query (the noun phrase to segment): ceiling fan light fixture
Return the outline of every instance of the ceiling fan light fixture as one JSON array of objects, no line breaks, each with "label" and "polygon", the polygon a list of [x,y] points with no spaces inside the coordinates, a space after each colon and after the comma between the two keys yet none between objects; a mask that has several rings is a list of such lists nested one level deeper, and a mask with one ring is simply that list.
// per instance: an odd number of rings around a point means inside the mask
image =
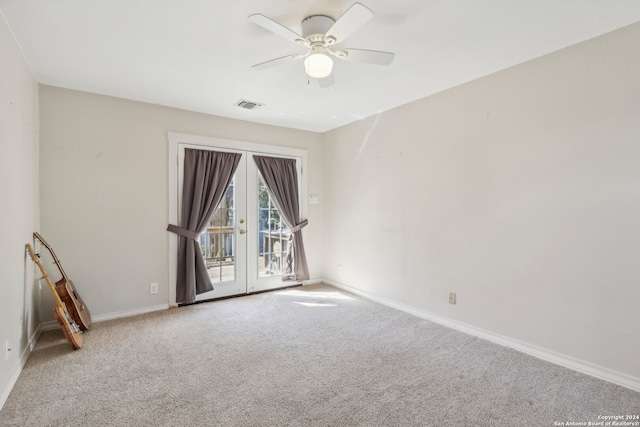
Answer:
[{"label": "ceiling fan light fixture", "polygon": [[329,56],[324,53],[320,52],[315,52],[306,57],[304,61],[305,70],[308,75],[313,78],[321,79],[327,77],[331,74],[333,65],[333,60]]}]

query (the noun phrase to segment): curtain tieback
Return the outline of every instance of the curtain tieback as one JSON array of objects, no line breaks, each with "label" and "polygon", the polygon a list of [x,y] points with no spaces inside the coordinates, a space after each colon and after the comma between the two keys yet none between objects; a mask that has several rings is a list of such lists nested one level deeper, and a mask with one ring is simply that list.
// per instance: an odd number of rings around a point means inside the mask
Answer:
[{"label": "curtain tieback", "polygon": [[186,238],[193,240],[197,240],[199,236],[199,233],[191,231],[187,229],[173,225],[174,224],[169,224],[166,231],[170,231],[175,233]]},{"label": "curtain tieback", "polygon": [[308,220],[305,220],[290,229],[292,233],[295,233],[301,231],[302,228],[308,225]]}]

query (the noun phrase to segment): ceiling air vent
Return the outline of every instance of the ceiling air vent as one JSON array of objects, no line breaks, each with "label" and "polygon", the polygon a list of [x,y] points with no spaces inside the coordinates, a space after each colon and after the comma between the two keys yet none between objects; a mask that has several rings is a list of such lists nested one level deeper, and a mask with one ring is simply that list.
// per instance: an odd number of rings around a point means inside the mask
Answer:
[{"label": "ceiling air vent", "polygon": [[255,110],[260,108],[264,106],[264,104],[261,104],[256,102],[244,100],[240,99],[235,105],[236,106],[244,109],[251,110]]}]

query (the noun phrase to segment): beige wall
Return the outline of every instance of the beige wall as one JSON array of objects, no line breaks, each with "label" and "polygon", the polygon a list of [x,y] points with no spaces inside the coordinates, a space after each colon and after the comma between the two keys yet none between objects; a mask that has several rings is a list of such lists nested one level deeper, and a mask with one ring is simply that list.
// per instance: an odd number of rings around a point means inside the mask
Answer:
[{"label": "beige wall", "polygon": [[[38,293],[34,291],[34,265],[26,255],[25,244],[33,241],[31,234],[39,228],[38,153],[38,86],[2,15],[0,14],[0,302],[0,409],[19,372],[29,344],[29,339],[33,339],[39,324]],[[5,343],[8,339],[10,346],[9,359],[5,360]]]},{"label": "beige wall", "polygon": [[[640,63],[640,23],[324,134],[325,277],[368,293],[541,348],[631,376],[640,382],[640,311]],[[448,292],[457,292],[458,305],[448,305]]]},{"label": "beige wall", "polygon": [[[321,164],[322,158],[321,135],[312,133],[256,124],[121,99],[45,86],[40,87],[41,124],[41,188],[42,232],[58,253],[67,273],[74,282],[93,315],[107,314],[167,304],[169,299],[168,284],[168,147],[167,132],[171,131],[220,138],[307,149],[309,160],[308,190],[312,194],[322,194]],[[311,278],[322,276],[322,214],[320,205],[310,205],[307,210],[310,223],[306,242]],[[159,294],[149,295],[150,282],[159,282]]]}]

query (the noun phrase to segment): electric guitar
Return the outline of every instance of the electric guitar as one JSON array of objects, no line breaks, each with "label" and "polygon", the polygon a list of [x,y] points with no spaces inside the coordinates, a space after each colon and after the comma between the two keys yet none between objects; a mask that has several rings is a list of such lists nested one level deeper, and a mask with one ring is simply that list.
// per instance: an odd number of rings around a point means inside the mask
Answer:
[{"label": "electric guitar", "polygon": [[34,263],[38,266],[52,293],[56,301],[56,307],[53,312],[54,316],[60,325],[67,340],[74,350],[81,348],[83,344],[83,336],[79,326],[73,319],[69,313],[66,306],[58,294],[53,284],[47,275],[46,271],[40,260],[38,255],[36,255],[31,245],[26,243],[26,247]]},{"label": "electric guitar", "polygon": [[90,313],[86,305],[79,295],[73,284],[64,271],[61,264],[50,245],[44,239],[39,233],[35,232],[32,234],[50,253],[62,277],[60,280],[55,283],[56,289],[59,296],[65,303],[69,310],[68,310],[74,320],[80,327],[84,331],[88,330],[92,323]]}]

